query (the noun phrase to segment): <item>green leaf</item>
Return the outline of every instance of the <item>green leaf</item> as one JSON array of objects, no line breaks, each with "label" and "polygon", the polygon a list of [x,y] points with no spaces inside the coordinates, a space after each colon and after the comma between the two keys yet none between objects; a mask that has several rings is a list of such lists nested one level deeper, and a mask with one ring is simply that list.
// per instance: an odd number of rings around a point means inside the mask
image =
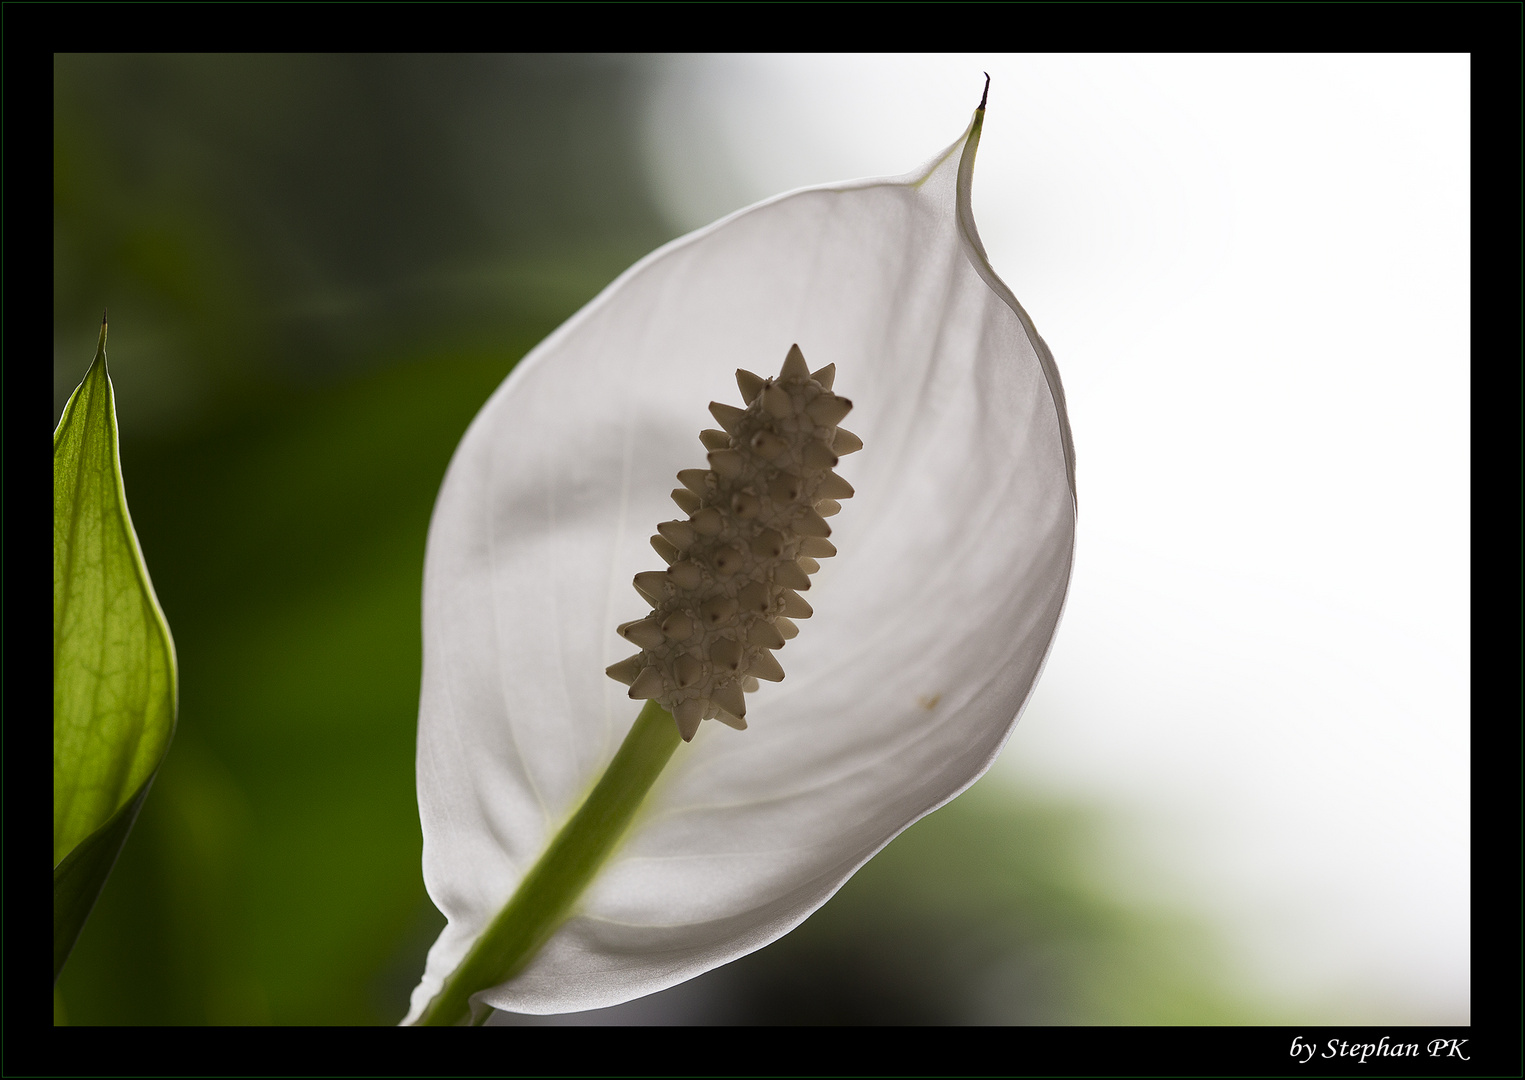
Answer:
[{"label": "green leaf", "polygon": [[55,981],[123,845],[172,738],[177,710],[177,671],[173,641],[145,567],[127,507],[120,467],[113,391],[106,369],[104,317],[94,362],[65,407],[54,436],[54,695]]}]

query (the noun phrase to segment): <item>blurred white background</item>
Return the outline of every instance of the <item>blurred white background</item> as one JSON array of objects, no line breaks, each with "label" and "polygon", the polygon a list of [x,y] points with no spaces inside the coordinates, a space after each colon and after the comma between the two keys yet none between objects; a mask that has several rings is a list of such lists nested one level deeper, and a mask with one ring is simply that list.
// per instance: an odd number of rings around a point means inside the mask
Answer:
[{"label": "blurred white background", "polygon": [[1088,798],[1116,818],[1115,854],[1095,871],[1116,889],[1207,914],[1231,940],[1247,975],[1303,1022],[1469,1022],[1469,62],[1467,56],[800,56],[673,58],[646,120],[646,160],[666,213],[684,230],[791,187],[910,171],[958,137],[991,73],[989,108],[974,183],[974,212],[991,259],[1051,346],[1065,380],[1078,460],[1079,540],[1070,600],[1044,678],[996,770],[1014,786]]}]

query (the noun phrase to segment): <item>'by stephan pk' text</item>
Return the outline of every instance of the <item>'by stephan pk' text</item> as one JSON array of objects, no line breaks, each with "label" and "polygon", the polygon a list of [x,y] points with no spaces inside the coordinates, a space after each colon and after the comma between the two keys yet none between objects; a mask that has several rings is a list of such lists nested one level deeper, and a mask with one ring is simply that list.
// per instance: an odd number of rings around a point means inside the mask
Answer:
[{"label": "'by stephan pk' text", "polygon": [[1316,1056],[1323,1059],[1351,1057],[1356,1058],[1364,1065],[1370,1057],[1420,1057],[1422,1052],[1432,1058],[1450,1057],[1471,1060],[1462,1050],[1468,1039],[1433,1039],[1424,1044],[1394,1042],[1384,1035],[1377,1043],[1355,1043],[1340,1039],[1329,1039],[1322,1050],[1316,1042],[1306,1042],[1299,1036],[1293,1036],[1290,1053],[1300,1064],[1306,1064]]}]

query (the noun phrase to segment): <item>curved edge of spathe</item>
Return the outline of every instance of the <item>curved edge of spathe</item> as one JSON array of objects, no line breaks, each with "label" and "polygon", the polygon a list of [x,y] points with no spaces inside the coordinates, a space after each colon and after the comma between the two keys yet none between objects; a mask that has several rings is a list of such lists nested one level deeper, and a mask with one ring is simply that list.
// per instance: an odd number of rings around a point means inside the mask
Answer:
[{"label": "curved edge of spathe", "polygon": [[1074,567],[1078,502],[1075,474],[1075,454],[1062,381],[1051,350],[1038,332],[1032,320],[1012,291],[993,269],[979,235],[972,210],[972,179],[984,115],[983,101],[969,127],[959,162],[956,189],[956,222],[964,252],[971,266],[990,289],[1015,314],[1027,335],[1041,366],[1054,404],[1071,499],[1069,549],[1054,623],[1034,674],[1005,732],[987,761],[963,786],[926,812],[931,813],[967,790],[988,770],[1010,739],[1047,667],[1055,639],[1067,608]]},{"label": "curved edge of spathe", "polygon": [[1062,381],[1052,353],[1028,314],[1010,289],[993,269],[978,233],[972,210],[972,184],[974,167],[983,121],[983,110],[979,110],[970,126],[959,162],[956,190],[956,217],[966,255],[975,270],[998,297],[1011,308],[1021,322],[1038,356],[1055,405],[1072,500],[1078,508],[1075,473],[1075,454]]}]

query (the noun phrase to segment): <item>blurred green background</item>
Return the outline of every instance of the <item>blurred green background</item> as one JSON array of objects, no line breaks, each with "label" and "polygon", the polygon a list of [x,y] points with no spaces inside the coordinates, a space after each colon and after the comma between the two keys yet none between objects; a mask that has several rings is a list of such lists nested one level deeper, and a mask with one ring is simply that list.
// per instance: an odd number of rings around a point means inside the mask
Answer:
[{"label": "blurred green background", "polygon": [[[181,703],[178,733],[140,820],[57,986],[59,1017],[75,1024],[396,1024],[442,922],[423,892],[413,773],[421,571],[428,516],[449,456],[471,417],[518,358],[631,263],[670,237],[641,164],[641,112],[661,59],[569,56],[58,56],[55,60],[55,416],[89,364],[101,307],[108,304],[126,489],[143,550],[180,653]],[[800,930],[755,956],[603,1019],[642,1022],[936,1023],[1241,1022],[1268,1018],[1233,985],[1213,937],[1182,914],[1149,910],[1110,894],[1093,868],[1106,825],[1084,808],[1021,800],[990,778],[901,837]]]}]

